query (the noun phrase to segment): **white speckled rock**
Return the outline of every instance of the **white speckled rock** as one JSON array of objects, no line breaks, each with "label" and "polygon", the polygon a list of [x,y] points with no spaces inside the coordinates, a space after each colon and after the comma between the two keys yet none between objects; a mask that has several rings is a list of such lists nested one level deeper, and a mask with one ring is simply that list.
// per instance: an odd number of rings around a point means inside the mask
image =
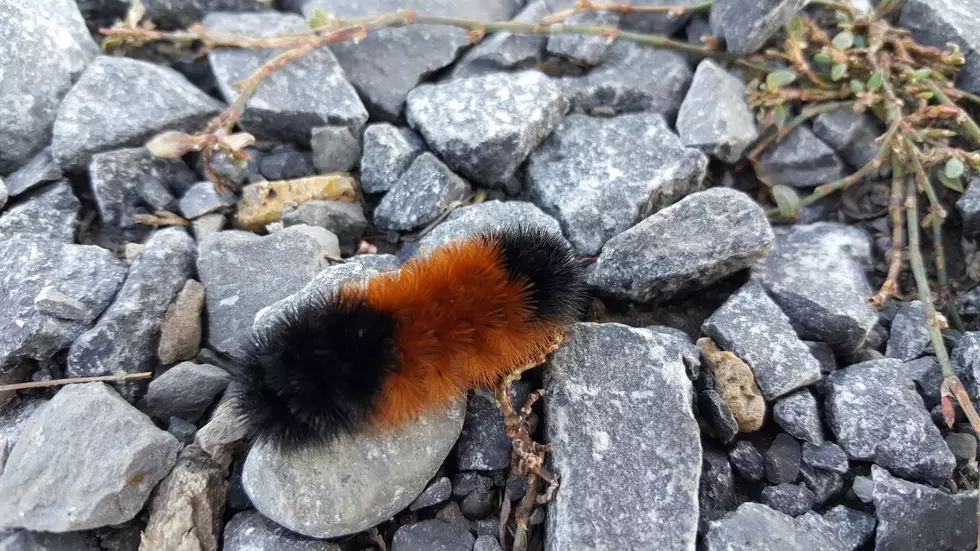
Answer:
[{"label": "white speckled rock", "polygon": [[74,194],[69,180],[64,180],[36,190],[22,197],[18,204],[9,208],[0,215],[0,241],[17,233],[29,235],[33,237],[43,237],[73,243],[81,204]]},{"label": "white speckled rock", "polygon": [[341,551],[337,544],[326,541],[310,539],[291,532],[271,521],[253,509],[236,514],[225,526],[223,551]]},{"label": "white speckled rock", "polygon": [[426,152],[417,157],[411,165],[380,202],[374,211],[374,223],[379,228],[392,231],[409,230],[423,226],[434,220],[451,204],[470,194],[471,190],[470,184],[454,173],[433,154]]},{"label": "white speckled rock", "polygon": [[720,520],[711,522],[705,538],[706,551],[786,551],[793,550],[854,551],[870,536],[874,523],[874,518],[851,510],[847,512],[833,510],[822,516],[811,512],[797,519],[758,503],[747,502],[741,505],[736,511]]},{"label": "white speckled rock", "polygon": [[551,551],[578,549],[636,549],[685,550],[694,548],[699,515],[698,498],[701,452],[698,426],[691,411],[692,391],[680,353],[671,337],[620,324],[574,324],[570,341],[554,352],[545,368],[545,386],[549,394],[545,404],[546,440],[553,445],[552,468],[561,478],[561,486],[548,508],[545,549]]},{"label": "white speckled rock", "polygon": [[377,123],[367,126],[363,138],[363,154],[360,160],[360,180],[363,190],[368,193],[379,193],[387,191],[393,186],[421,152],[425,151],[425,144],[419,135],[411,128],[400,128],[388,123]]},{"label": "white speckled rock", "polygon": [[759,136],[754,117],[744,97],[746,85],[742,80],[728,72],[710,59],[705,59],[699,64],[688,92],[678,114],[676,126],[682,142],[687,146],[694,147],[727,163],[736,163],[745,151]]},{"label": "white speckled rock", "polygon": [[786,25],[806,4],[806,0],[719,0],[711,5],[710,22],[714,35],[725,40],[727,50],[734,54],[750,54],[762,47],[769,39]]}]

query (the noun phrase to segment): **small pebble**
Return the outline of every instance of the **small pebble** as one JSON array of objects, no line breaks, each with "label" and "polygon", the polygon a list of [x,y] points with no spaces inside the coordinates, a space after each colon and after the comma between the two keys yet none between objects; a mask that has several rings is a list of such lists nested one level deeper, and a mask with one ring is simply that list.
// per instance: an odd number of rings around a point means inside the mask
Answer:
[{"label": "small pebble", "polygon": [[773,484],[792,483],[798,479],[801,459],[801,448],[799,442],[788,434],[780,433],[776,438],[765,455],[766,478]]}]

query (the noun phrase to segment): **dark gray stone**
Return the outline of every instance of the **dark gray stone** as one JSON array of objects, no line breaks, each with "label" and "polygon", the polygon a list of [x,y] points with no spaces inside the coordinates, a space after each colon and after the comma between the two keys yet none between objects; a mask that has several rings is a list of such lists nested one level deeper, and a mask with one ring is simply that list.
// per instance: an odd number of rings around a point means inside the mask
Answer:
[{"label": "dark gray stone", "polygon": [[101,551],[99,540],[91,533],[84,532],[60,534],[31,532],[24,530],[19,530],[9,534],[0,531],[0,551]]},{"label": "dark gray stone", "polygon": [[[656,549],[693,548],[698,525],[698,492],[701,461],[699,431],[691,410],[692,388],[679,352],[672,348],[673,339],[652,332],[612,323],[602,324],[583,323],[571,327],[572,339],[551,356],[544,375],[548,399],[545,404],[546,440],[553,445],[551,461],[555,473],[562,477],[562,485],[548,508],[545,535],[545,550],[579,549],[584,546],[617,549],[627,547]],[[658,519],[657,530],[648,530],[649,519]]]},{"label": "dark gray stone", "polygon": [[364,132],[363,143],[363,154],[360,161],[360,181],[362,189],[367,193],[381,193],[390,190],[419,154],[425,150],[425,145],[420,136],[410,128],[400,128],[387,123],[376,123],[368,126]]},{"label": "dark gray stone", "polygon": [[0,491],[5,497],[0,503],[0,526],[50,532],[78,531],[125,522],[133,518],[143,507],[152,489],[173,468],[180,445],[173,436],[157,428],[148,417],[131,406],[108,386],[102,383],[65,385],[37,414],[32,416],[23,429],[25,433],[44,437],[21,438],[14,446],[0,480]]},{"label": "dark gray stone", "polygon": [[[963,334],[952,349],[950,358],[952,366],[971,396],[977,396],[976,391],[980,381],[980,331],[969,331]],[[933,391],[938,392],[938,386],[936,386]],[[941,371],[939,380],[941,381]]]},{"label": "dark gray stone", "polygon": [[[554,215],[566,230],[569,240],[581,255],[597,255],[608,240],[629,229],[651,214],[702,187],[708,159],[701,152],[684,147],[659,114],[635,113],[609,118],[594,118],[583,115],[571,115],[530,156],[526,176],[529,195],[543,210]],[[607,151],[616,151],[617,155],[607,155]]]},{"label": "dark gray stone", "polygon": [[767,451],[764,456],[767,480],[773,484],[792,483],[798,479],[801,459],[801,446],[794,438],[784,433],[779,433]]},{"label": "dark gray stone", "polygon": [[[683,28],[690,18],[691,14],[687,13],[677,16],[660,13],[633,13],[624,15],[621,21],[621,27],[627,30],[634,30],[642,32],[671,35]],[[697,0],[637,0],[631,5],[640,6],[666,6],[689,7],[698,4]],[[570,0],[561,0],[570,4]]]},{"label": "dark gray stone", "polygon": [[499,73],[436,84],[422,84],[407,94],[406,117],[410,125],[421,133],[430,147],[454,170],[474,182],[494,187],[508,187],[518,167],[525,159],[561,122],[569,106],[558,88],[548,77],[537,71],[523,71],[515,74]]},{"label": "dark gray stone", "polygon": [[221,105],[172,69],[148,62],[125,57],[100,56],[91,63],[60,105],[53,129],[52,150],[54,157],[64,170],[84,169],[94,154],[111,149],[141,145],[159,132],[167,130],[195,132],[203,128],[209,118],[221,111]]},{"label": "dark gray stone", "polygon": [[793,330],[788,318],[757,282],[749,282],[734,294],[702,324],[702,330],[720,347],[735,354],[749,364],[756,378],[759,388],[767,400],[773,400],[818,381],[821,376],[819,364]]},{"label": "dark gray stone", "polygon": [[5,179],[5,185],[10,196],[17,196],[43,183],[60,180],[63,174],[61,169],[54,159],[49,145],[41,150],[22,166]]},{"label": "dark gray stone", "polygon": [[593,114],[621,113],[639,111],[659,113],[669,121],[674,121],[693,76],[693,71],[682,54],[664,49],[652,48],[625,41],[615,41],[608,49],[600,65],[582,76],[563,77],[558,81],[574,112]]},{"label": "dark gray stone", "polygon": [[[451,78],[478,76],[507,69],[518,69],[531,67],[542,59],[548,37],[540,35],[505,33],[490,33],[468,50],[453,66]],[[511,20],[533,24],[549,13],[549,7],[544,0],[532,0]]]},{"label": "dark gray stone", "polygon": [[188,219],[194,219],[236,204],[237,198],[232,191],[226,191],[219,193],[211,181],[203,181],[195,184],[181,197],[179,207],[182,215]]},{"label": "dark gray stone", "polygon": [[853,365],[828,376],[825,404],[827,421],[839,444],[852,460],[872,461],[906,478],[940,484],[949,479],[955,466],[955,459],[939,433],[914,386],[898,360],[886,359]]},{"label": "dark gray stone", "polygon": [[17,204],[6,209],[0,217],[0,240],[8,238],[16,234],[25,234],[35,237],[52,239],[72,243],[78,223],[78,218],[81,204],[72,191],[71,185],[66,179],[23,196]]},{"label": "dark gray stone", "polygon": [[704,446],[699,489],[699,533],[705,532],[710,521],[719,519],[729,512],[734,510],[737,505],[734,480],[731,466],[725,453],[714,446]]},{"label": "dark gray stone", "polygon": [[473,547],[473,551],[503,551],[496,537],[492,535],[478,535]]},{"label": "dark gray stone", "polygon": [[415,511],[443,503],[451,497],[452,493],[452,485],[448,477],[442,476],[428,486],[416,499],[409,507],[411,511]]},{"label": "dark gray stone", "polygon": [[271,4],[266,0],[142,0],[146,10],[145,17],[166,28],[182,28],[201,21],[207,14],[214,12],[246,12],[261,11],[269,8]]},{"label": "dark gray stone", "polygon": [[[453,494],[460,499],[460,512],[468,519],[476,520],[486,518],[492,511],[496,501],[496,493],[493,480],[489,477],[473,473],[465,473],[457,476],[457,481],[454,485]],[[470,477],[465,481],[459,481],[459,477]]]},{"label": "dark gray stone", "polygon": [[[484,390],[474,390],[470,397],[462,432],[456,445],[457,453],[457,468],[462,471],[491,471],[505,469],[511,464],[511,441],[506,432],[503,419],[492,393]],[[530,383],[518,380],[511,388],[511,398],[516,408],[520,408],[526,401],[531,391]]]},{"label": "dark gray stone", "polygon": [[224,527],[223,551],[248,551],[265,550],[288,551],[340,551],[340,546],[335,543],[308,538],[294,533],[278,525],[254,510],[248,510],[236,514]]},{"label": "dark gray stone", "polygon": [[[967,189],[955,203],[955,207],[962,219],[963,230],[963,234],[968,237],[975,237],[980,236],[980,178],[974,178],[968,185]],[[964,299],[973,293],[962,295],[958,298],[958,306],[972,306],[972,304],[964,303]],[[980,313],[980,307],[974,306],[965,310],[965,313],[973,314]]]},{"label": "dark gray stone", "polygon": [[802,458],[803,462],[812,467],[831,471],[840,474],[844,474],[848,472],[849,467],[847,455],[838,445],[832,442],[824,442],[818,445],[811,444],[810,442],[804,442],[802,448]]},{"label": "dark gray stone", "polygon": [[[942,378],[941,368],[934,356],[927,356],[903,364],[905,370],[908,375],[916,384],[916,388],[923,399],[925,407],[930,410],[940,404],[940,390]],[[972,376],[970,377],[969,382],[959,375],[963,384],[969,389],[971,388]],[[954,370],[956,365],[954,360]]]},{"label": "dark gray stone", "polygon": [[[69,344],[89,327],[109,304],[126,276],[126,267],[107,250],[94,246],[73,245],[62,241],[28,236],[20,234],[0,242],[0,287],[8,291],[0,305],[0,381],[23,359],[45,360]],[[85,308],[85,317],[75,320],[66,320],[39,313],[34,306],[35,297],[46,287],[51,287],[63,294],[82,303]]]},{"label": "dark gray stone", "polygon": [[714,390],[708,390],[698,392],[698,408],[701,416],[706,418],[719,441],[726,443],[731,442],[738,432],[738,424],[730,408],[721,396]]},{"label": "dark gray stone", "polygon": [[[40,0],[32,2],[14,2],[7,4],[0,14],[0,40],[5,45],[0,60],[0,72],[3,76],[5,102],[0,108],[0,174],[9,174],[26,163],[50,141],[53,125],[60,102],[98,50],[87,29],[76,2],[68,0]],[[14,191],[10,191],[14,196],[24,190]]]},{"label": "dark gray stone", "polygon": [[325,126],[312,128],[310,141],[313,154],[313,166],[319,173],[342,172],[348,172],[358,165],[361,155],[361,149],[359,141],[351,132],[349,128],[341,126]]},{"label": "dark gray stone", "polygon": [[[79,336],[71,346],[66,373],[73,377],[97,376],[152,371],[158,362],[156,354],[160,335],[160,326],[167,308],[193,273],[197,250],[195,242],[183,229],[169,228],[155,232],[146,243],[146,247],[130,268],[129,274],[115,299],[92,329]],[[125,383],[117,388],[128,398],[132,398],[137,390],[144,388],[145,383]]]},{"label": "dark gray stone", "polygon": [[470,185],[454,173],[433,154],[426,152],[417,157],[408,169],[383,198],[374,211],[374,223],[379,228],[392,231],[404,231],[424,226],[434,220],[452,204],[462,199],[471,193]]},{"label": "dark gray stone", "polygon": [[957,464],[961,466],[972,460],[976,459],[977,453],[977,438],[973,434],[965,433],[950,433],[944,439],[957,461]]},{"label": "dark gray stone", "polygon": [[874,533],[877,522],[874,516],[842,505],[838,505],[822,515],[810,511],[795,520],[812,531],[824,532],[834,537],[841,545],[840,549],[847,551],[853,551],[860,548],[871,538]]},{"label": "dark gray stone", "polygon": [[368,226],[368,222],[364,215],[363,208],[359,203],[352,203],[336,201],[318,201],[305,202],[292,210],[283,210],[282,221],[286,227],[294,225],[305,225],[321,227],[337,236],[342,253],[349,254],[354,252],[358,243]]},{"label": "dark gray stone", "polygon": [[805,513],[813,508],[816,500],[813,492],[803,484],[780,483],[781,484],[764,488],[761,493],[762,503],[775,510],[794,517]]},{"label": "dark gray stone", "polygon": [[[548,53],[571,61],[576,64],[586,66],[594,66],[599,64],[613,40],[601,35],[583,35],[556,34],[548,37],[546,48]],[[580,25],[618,28],[620,17],[618,13],[606,11],[588,11],[581,13],[577,13],[566,19],[565,23],[569,25]]]},{"label": "dark gray stone", "polygon": [[93,155],[89,168],[92,191],[99,211],[101,224],[126,228],[135,227],[134,215],[143,210],[146,203],[142,189],[162,187],[175,193],[186,180],[192,182],[198,179],[182,160],[157,158],[143,147],[109,151]]},{"label": "dark gray stone", "polygon": [[0,211],[5,206],[9,197],[9,193],[7,188],[2,179],[0,179]]},{"label": "dark gray stone", "polygon": [[231,376],[221,368],[206,364],[196,364],[189,362],[184,362],[169,369],[149,383],[145,400],[145,412],[159,419],[167,419],[173,416],[192,422],[198,421],[207,409],[229,384]]},{"label": "dark gray stone", "polygon": [[[813,121],[813,131],[816,136],[829,145],[854,169],[859,169],[874,159],[880,146],[873,141],[885,132],[881,124],[876,118],[867,113],[861,114],[856,114],[849,108],[842,108],[828,113],[823,113],[815,117]],[[882,174],[888,172],[884,165],[878,172]]]},{"label": "dark gray stone", "polygon": [[759,135],[754,117],[744,97],[746,85],[741,79],[731,74],[712,60],[704,58],[699,64],[690,87],[678,114],[676,126],[682,142],[687,146],[694,147],[716,158],[728,163],[734,163],[740,160],[747,148],[755,142]]},{"label": "dark gray stone", "polygon": [[776,144],[768,148],[759,158],[759,162],[755,164],[757,176],[770,185],[784,185],[797,188],[809,188],[841,179],[848,174],[848,169],[833,149],[817,137],[808,127],[802,125],[797,127]]},{"label": "dark gray stone", "polygon": [[765,476],[765,469],[763,456],[752,443],[743,440],[738,442],[734,446],[729,449],[729,458],[737,473],[743,478],[751,482],[761,482]]},{"label": "dark gray stone", "polygon": [[725,46],[728,51],[737,55],[753,53],[763,47],[767,41],[788,24],[806,4],[806,0],[721,0],[711,5],[710,22],[714,35],[725,40]]},{"label": "dark gray stone", "polygon": [[[240,128],[260,138],[295,142],[306,144],[310,142],[312,129],[321,126],[345,126],[355,135],[360,136],[368,117],[367,111],[331,50],[323,47],[317,48],[277,70],[262,82],[248,102],[248,106],[239,123]],[[310,27],[302,16],[273,11],[258,13],[214,13],[204,18],[203,25],[217,31],[259,36],[273,36],[278,34],[302,31]],[[209,52],[208,58],[223,97],[230,103],[239,96],[233,85],[256,71],[265,62],[287,50],[254,50],[228,48]]]},{"label": "dark gray stone", "polygon": [[804,464],[800,470],[801,477],[807,488],[813,493],[814,505],[823,505],[832,499],[839,497],[843,491],[844,485],[844,481],[843,476],[837,473],[829,471],[814,468]]},{"label": "dark gray stone", "polygon": [[926,323],[924,307],[918,299],[910,302],[902,304],[891,325],[890,336],[887,345],[885,356],[891,358],[896,358],[906,362],[918,358],[930,343],[930,339]]},{"label": "dark gray stone", "polygon": [[[0,448],[5,442],[10,449],[17,443],[29,419],[49,400],[45,398],[33,397],[22,395],[14,401],[0,408]],[[2,464],[0,465],[0,474],[3,470]]]},{"label": "dark gray stone", "polygon": [[192,444],[198,428],[194,425],[178,417],[172,417],[169,418],[167,431],[175,437],[179,442],[185,446]]},{"label": "dark gray stone", "polygon": [[976,490],[959,492],[954,494],[894,477],[886,469],[876,465],[871,466],[874,484],[873,497],[878,523],[876,534],[876,551],[911,551],[917,549],[941,549],[953,551],[968,551],[976,548],[977,536],[976,503],[979,494]]},{"label": "dark gray stone", "polygon": [[417,523],[403,526],[397,530],[392,541],[392,551],[472,551],[475,539],[468,530],[439,520],[428,520]]},{"label": "dark gray stone", "polygon": [[[379,29],[356,43],[350,41],[334,44],[330,46],[351,81],[363,97],[375,117],[391,122],[399,118],[408,93],[415,88],[424,77],[450,65],[462,50],[471,44],[467,30],[446,26],[412,25],[407,27]],[[414,10],[420,13],[493,21],[507,20],[514,14],[521,3],[514,0],[373,0],[353,3],[348,0],[308,0],[303,3],[303,15],[309,18],[320,8],[340,19],[364,17],[402,9]]]},{"label": "dark gray stone", "polygon": [[823,222],[776,230],[776,239],[771,253],[753,268],[753,277],[761,281],[766,290],[792,322],[795,330],[803,339],[828,343],[839,354],[852,353],[862,346],[878,319],[878,314],[865,300],[873,294],[865,270],[871,267],[871,245],[867,234],[855,227],[834,223]]},{"label": "dark gray stone", "polygon": [[261,174],[265,179],[273,181],[300,178],[314,175],[307,155],[300,151],[293,144],[287,143],[276,147],[262,156],[258,164]]},{"label": "dark gray stone", "polygon": [[841,540],[837,530],[831,529],[829,525],[820,524],[813,527],[792,517],[761,504],[748,502],[743,504],[732,514],[711,523],[705,538],[705,547],[707,551],[778,551],[811,549],[825,551],[852,551],[856,548]]},{"label": "dark gray stone", "polygon": [[[703,288],[725,277],[749,267],[770,251],[774,237],[764,211],[747,194],[726,188],[714,188],[688,196],[609,239],[602,247],[602,252],[589,271],[587,277],[589,284],[605,293],[640,302],[655,301]],[[595,236],[595,220],[588,224],[582,216],[579,231],[591,241]],[[607,193],[621,195],[616,189],[609,188]],[[611,214],[605,209],[599,209],[603,215]]]},{"label": "dark gray stone", "polygon": [[817,401],[809,390],[803,389],[781,398],[773,408],[773,416],[776,422],[787,432],[797,438],[813,444],[820,444],[824,442],[823,430]]},{"label": "dark gray stone", "polygon": [[208,328],[208,342],[213,349],[226,353],[242,352],[256,313],[261,309],[299,290],[330,264],[323,255],[339,256],[340,252],[336,240],[325,229],[308,226],[293,226],[264,237],[241,231],[224,231],[207,237],[201,244],[197,266],[201,281],[205,287]]},{"label": "dark gray stone", "polygon": [[959,87],[969,92],[980,93],[980,5],[969,2],[959,2],[955,0],[907,0],[904,4],[898,24],[912,31],[913,38],[918,42],[943,49],[948,48],[947,44],[952,42],[959,45],[967,63],[962,67],[956,82]]}]

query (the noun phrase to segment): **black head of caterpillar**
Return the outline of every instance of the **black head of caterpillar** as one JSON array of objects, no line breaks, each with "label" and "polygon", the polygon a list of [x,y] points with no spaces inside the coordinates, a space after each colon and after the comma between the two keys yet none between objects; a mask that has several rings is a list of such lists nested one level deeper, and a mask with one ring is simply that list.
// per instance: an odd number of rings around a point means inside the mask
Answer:
[{"label": "black head of caterpillar", "polygon": [[241,362],[238,371],[237,409],[259,439],[269,439],[277,446],[290,449],[318,441],[329,441],[342,432],[353,433],[370,418],[372,400],[381,393],[386,372],[394,363],[394,327],[390,317],[373,310],[360,298],[349,295],[332,294],[320,297],[298,308],[290,308],[263,333],[252,336],[248,352]]}]

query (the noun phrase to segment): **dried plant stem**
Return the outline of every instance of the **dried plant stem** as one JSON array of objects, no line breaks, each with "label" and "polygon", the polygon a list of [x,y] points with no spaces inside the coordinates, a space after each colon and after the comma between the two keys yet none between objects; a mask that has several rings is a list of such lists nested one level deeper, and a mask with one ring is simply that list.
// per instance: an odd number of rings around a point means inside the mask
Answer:
[{"label": "dried plant stem", "polygon": [[904,246],[904,212],[902,208],[903,198],[903,185],[905,176],[898,155],[891,154],[892,182],[889,203],[889,211],[892,221],[892,243],[890,263],[887,278],[875,296],[868,299],[869,304],[877,308],[882,308],[888,300],[899,296],[898,279],[901,271]]},{"label": "dried plant stem", "polygon": [[563,21],[572,16],[582,12],[605,11],[622,14],[664,14],[670,17],[678,17],[682,15],[709,11],[712,5],[711,1],[685,6],[637,6],[625,3],[592,2],[588,0],[578,0],[572,8],[556,12],[545,17],[540,20],[540,24],[549,24]]},{"label": "dried plant stem", "polygon": [[959,127],[973,140],[975,144],[980,145],[980,126],[961,108],[957,105],[931,80],[925,80],[926,85],[940,103],[953,106],[958,110],[956,121]]},{"label": "dried plant stem", "polygon": [[59,386],[82,383],[99,382],[122,382],[140,380],[152,378],[152,372],[142,372],[126,374],[88,377],[72,378],[10,384],[6,385],[0,385],[0,392]]}]

